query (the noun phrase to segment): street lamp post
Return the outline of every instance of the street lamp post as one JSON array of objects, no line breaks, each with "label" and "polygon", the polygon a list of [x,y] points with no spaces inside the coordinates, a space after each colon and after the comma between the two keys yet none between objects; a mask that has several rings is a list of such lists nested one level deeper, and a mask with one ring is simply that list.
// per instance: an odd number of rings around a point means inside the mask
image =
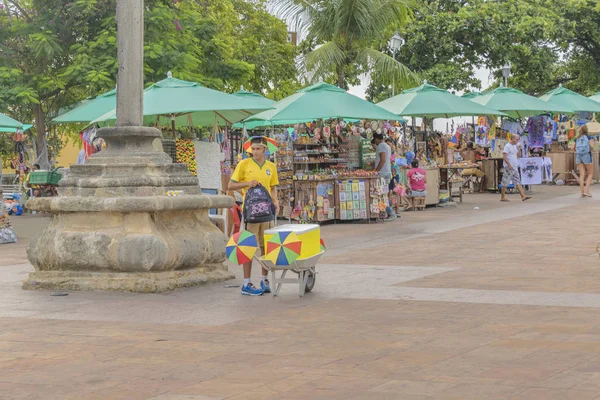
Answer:
[{"label": "street lamp post", "polygon": [[502,75],[504,79],[504,87],[508,87],[508,77],[510,76],[511,72],[511,67],[509,63],[506,63],[501,67]]},{"label": "street lamp post", "polygon": [[[394,61],[396,58],[396,53],[398,49],[402,46],[403,42],[403,40],[401,36],[396,32],[392,38],[390,40],[390,47],[392,50]],[[392,87],[392,98],[395,94],[395,78],[394,76]]]}]

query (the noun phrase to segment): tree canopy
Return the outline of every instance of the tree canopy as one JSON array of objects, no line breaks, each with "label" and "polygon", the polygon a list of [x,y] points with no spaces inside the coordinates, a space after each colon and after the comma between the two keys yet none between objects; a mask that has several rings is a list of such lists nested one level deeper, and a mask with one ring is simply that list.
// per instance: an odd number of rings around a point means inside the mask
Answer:
[{"label": "tree canopy", "polygon": [[[581,0],[424,0],[416,4],[412,23],[397,26],[405,41],[396,58],[424,78],[437,86],[453,90],[487,90],[474,75],[478,68],[490,69],[498,85],[501,77],[500,69],[503,64],[510,63],[512,72],[509,85],[534,95],[540,95],[561,83],[586,95],[600,89],[600,9],[595,1]],[[389,89],[375,73],[367,96],[378,101],[389,96]]]},{"label": "tree canopy", "polygon": [[405,66],[375,47],[392,36],[392,26],[406,24],[411,14],[412,1],[405,0],[272,0],[274,12],[300,30],[307,33],[303,46],[305,55],[304,59],[305,73],[313,81],[319,78],[335,82],[338,86],[347,89],[349,84],[357,83],[357,78],[361,73],[376,71],[384,82],[396,82],[406,85],[419,83],[418,78]]},{"label": "tree canopy", "polygon": [[[40,164],[45,164],[46,135],[49,121],[63,107],[114,88],[117,69],[116,0],[2,0],[0,12],[0,108],[25,123],[35,119],[36,149]],[[211,88],[232,92],[243,86],[248,90],[256,91],[271,97],[286,96],[298,88],[295,63],[295,48],[286,41],[287,29],[285,23],[268,13],[262,1],[224,0],[146,0],[144,61],[145,81],[149,84],[165,78],[169,70],[178,78],[199,82]]]}]

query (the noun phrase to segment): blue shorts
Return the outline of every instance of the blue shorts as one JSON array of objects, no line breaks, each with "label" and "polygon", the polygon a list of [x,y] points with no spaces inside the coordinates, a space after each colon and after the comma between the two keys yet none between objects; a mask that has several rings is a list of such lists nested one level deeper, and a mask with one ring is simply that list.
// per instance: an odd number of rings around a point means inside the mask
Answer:
[{"label": "blue shorts", "polygon": [[410,195],[407,197],[426,197],[427,193],[427,191],[425,190],[422,191],[412,190]]},{"label": "blue shorts", "polygon": [[581,156],[580,155],[576,155],[576,164],[582,164],[587,165],[592,164],[592,157],[591,153],[586,154]]}]

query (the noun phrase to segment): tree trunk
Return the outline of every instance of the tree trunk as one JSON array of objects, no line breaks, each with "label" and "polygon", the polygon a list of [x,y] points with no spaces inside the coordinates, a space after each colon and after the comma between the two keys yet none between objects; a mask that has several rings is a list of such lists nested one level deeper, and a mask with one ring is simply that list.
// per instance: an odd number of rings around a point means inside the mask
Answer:
[{"label": "tree trunk", "polygon": [[345,74],[343,66],[337,69],[337,84],[339,88],[345,89]]},{"label": "tree trunk", "polygon": [[47,147],[46,134],[45,115],[42,108],[41,104],[37,104],[34,106],[35,118],[35,124],[37,133],[36,138],[36,160],[33,162],[39,164],[41,169],[46,170],[50,169]]}]

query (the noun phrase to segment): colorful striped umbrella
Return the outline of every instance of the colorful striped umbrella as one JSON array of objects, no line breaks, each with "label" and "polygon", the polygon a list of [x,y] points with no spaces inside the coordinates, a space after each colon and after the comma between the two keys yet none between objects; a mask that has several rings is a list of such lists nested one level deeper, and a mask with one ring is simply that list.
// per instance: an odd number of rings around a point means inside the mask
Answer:
[{"label": "colorful striped umbrella", "polygon": [[326,251],[326,246],[322,238],[320,240],[320,251]]},{"label": "colorful striped umbrella", "polygon": [[266,253],[265,258],[271,261],[276,265],[290,265],[300,256],[302,243],[296,234],[292,232],[279,232],[269,239],[266,244]]},{"label": "colorful striped umbrella", "polygon": [[253,139],[261,139],[264,145],[266,145],[268,150],[270,154],[274,154],[277,150],[278,146],[277,142],[273,139],[268,137],[262,136],[252,136],[249,140],[244,143],[243,147],[246,152],[250,153],[252,152],[251,148]]},{"label": "colorful striped umbrella", "polygon": [[243,230],[234,234],[229,240],[226,247],[226,254],[229,260],[236,264],[243,264],[249,262],[251,262],[258,249],[258,244],[256,236],[250,232],[245,230]]}]

